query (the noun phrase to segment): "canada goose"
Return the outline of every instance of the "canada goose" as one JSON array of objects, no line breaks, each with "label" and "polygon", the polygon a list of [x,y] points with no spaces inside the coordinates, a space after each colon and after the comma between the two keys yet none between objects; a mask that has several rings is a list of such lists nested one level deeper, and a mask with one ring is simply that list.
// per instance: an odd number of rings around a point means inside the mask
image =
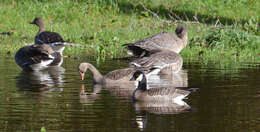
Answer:
[{"label": "canada goose", "polygon": [[151,51],[151,54],[149,54],[141,58],[138,58],[134,60],[130,63],[130,65],[140,67],[155,67],[160,69],[160,74],[165,74],[176,73],[180,71],[182,67],[183,63],[183,61],[182,57],[178,54],[172,51],[166,50],[157,50],[155,51]]},{"label": "canada goose", "polygon": [[63,60],[62,55],[60,52],[56,52],[47,44],[43,44],[41,45],[33,45],[25,46],[21,48],[16,52],[15,56],[15,60],[18,65],[24,70],[41,70],[46,68],[50,66],[59,66],[62,64]]},{"label": "canada goose", "polygon": [[178,53],[187,45],[188,39],[188,35],[186,27],[182,26],[178,26],[175,31],[175,34],[170,33],[165,31],[154,35],[149,37],[142,40],[137,41],[133,43],[125,44],[124,45],[134,56],[141,57],[152,50],[158,50],[156,49],[165,50],[169,50]]},{"label": "canada goose", "polygon": [[63,38],[57,33],[55,32],[46,31],[45,28],[45,26],[42,18],[36,18],[29,24],[34,24],[39,27],[39,30],[36,36],[35,37],[35,44],[46,44],[58,42],[64,42]]},{"label": "canada goose", "polygon": [[147,89],[147,82],[145,74],[141,71],[140,72],[139,70],[135,72],[130,80],[135,80],[137,83],[136,89],[133,93],[133,95],[132,97],[134,101],[153,101],[157,102],[164,101],[172,101],[180,105],[184,105],[182,99],[189,95],[191,91],[187,91],[179,89],[173,87],[171,88],[159,87],[155,88]]},{"label": "canada goose", "polygon": [[[110,72],[103,76],[92,64],[88,63],[84,62],[86,63],[80,63],[78,67],[78,70],[81,76],[81,79],[84,80],[84,77],[85,73],[87,70],[88,69],[92,72],[93,78],[93,83],[98,84],[108,84],[117,83],[130,82],[129,80],[133,75],[133,73],[138,69],[136,68],[128,68],[115,70]],[[150,73],[152,72],[156,69],[141,69],[145,71],[143,72]]]}]

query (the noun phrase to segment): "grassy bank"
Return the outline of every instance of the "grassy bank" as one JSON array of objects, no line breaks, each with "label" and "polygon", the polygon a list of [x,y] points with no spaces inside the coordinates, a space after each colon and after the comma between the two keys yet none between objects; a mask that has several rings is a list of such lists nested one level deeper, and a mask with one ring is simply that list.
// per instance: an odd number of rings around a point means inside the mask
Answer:
[{"label": "grassy bank", "polygon": [[77,0],[73,1],[69,0],[60,1],[42,0],[30,0],[22,1],[16,0],[12,1],[2,0],[0,3],[0,54],[12,53],[13,56],[17,49],[29,43],[33,43],[33,39],[38,30],[34,25],[27,24],[37,16],[44,19],[48,30],[57,32],[61,34],[65,40],[83,45],[84,48],[67,47],[65,51],[65,56],[88,56],[99,59],[105,59],[116,58],[126,56],[126,52],[121,45],[127,43],[146,37],[164,30],[170,32],[174,32],[176,25],[183,24],[188,27],[189,39],[189,45],[181,53],[184,59],[219,60],[225,59],[230,61],[239,62],[243,61],[256,62],[260,62],[260,35],[259,31],[260,11],[260,1],[254,0],[242,0],[238,1],[230,0],[210,0],[206,1],[202,0],[193,1],[189,0],[180,0],[176,1],[166,0],[144,0],[140,1],[124,0],[106,0],[108,1],[94,0],[85,1]]}]

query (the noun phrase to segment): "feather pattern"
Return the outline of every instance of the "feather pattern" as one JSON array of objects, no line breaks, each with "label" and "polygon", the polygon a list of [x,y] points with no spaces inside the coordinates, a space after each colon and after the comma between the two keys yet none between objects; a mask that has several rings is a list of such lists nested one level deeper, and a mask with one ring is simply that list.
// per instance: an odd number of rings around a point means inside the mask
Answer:
[{"label": "feather pattern", "polygon": [[154,35],[149,37],[142,40],[137,41],[133,43],[125,44],[124,46],[136,56],[142,57],[143,54],[145,54],[150,51],[159,49],[162,50],[170,50],[175,52],[178,53],[187,45],[188,37],[187,29],[183,26],[178,26],[176,29],[175,34],[170,33],[165,31]]},{"label": "feather pattern", "polygon": [[138,67],[153,67],[160,68],[161,70],[161,72],[168,74],[172,72],[178,72],[182,67],[183,62],[182,57],[178,54],[172,51],[167,50],[163,50],[149,55],[141,58],[137,58],[137,59],[132,61],[130,64],[130,65]]},{"label": "feather pattern", "polygon": [[60,42],[64,42],[63,38],[57,33],[55,32],[44,31],[39,33],[35,36],[35,44],[41,44]]},{"label": "feather pattern", "polygon": [[[16,52],[15,56],[15,60],[16,62],[22,69],[27,70],[37,70],[42,68],[47,67],[51,65],[53,66],[55,65],[53,62],[54,60],[59,60],[56,54],[58,53],[54,52],[50,46],[46,44],[41,44],[43,45],[33,45],[25,46],[21,48]],[[54,62],[56,63],[58,61]]]},{"label": "feather pattern", "polygon": [[[138,83],[136,90],[133,93],[133,99],[139,101],[176,101],[176,103],[178,103],[185,97],[190,94],[190,91],[189,91],[178,89],[174,87],[170,88],[171,87],[164,88],[166,87],[160,87],[147,89],[147,81],[144,73],[140,71],[136,71],[134,74],[132,79],[133,79],[139,82]],[[143,75],[142,80],[138,81],[138,78]]]}]

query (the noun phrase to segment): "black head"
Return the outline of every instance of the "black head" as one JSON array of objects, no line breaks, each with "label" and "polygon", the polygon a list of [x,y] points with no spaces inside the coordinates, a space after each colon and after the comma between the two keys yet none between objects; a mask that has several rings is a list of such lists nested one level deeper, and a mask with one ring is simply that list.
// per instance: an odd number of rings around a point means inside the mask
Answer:
[{"label": "black head", "polygon": [[187,30],[185,26],[181,25],[182,26],[177,26],[176,30],[175,31],[176,35],[181,38],[185,37],[184,36],[187,32]]},{"label": "black head", "polygon": [[[144,75],[145,74],[141,71],[137,70],[133,75],[133,77],[129,80],[131,81],[135,81],[136,80],[141,81]],[[141,77],[141,75],[142,75],[142,76]]]}]

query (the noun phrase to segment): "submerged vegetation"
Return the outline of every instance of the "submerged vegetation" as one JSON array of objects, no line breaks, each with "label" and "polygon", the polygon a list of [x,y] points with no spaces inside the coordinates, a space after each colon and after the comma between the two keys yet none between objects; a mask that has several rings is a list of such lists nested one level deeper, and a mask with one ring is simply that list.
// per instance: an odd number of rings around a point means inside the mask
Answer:
[{"label": "submerged vegetation", "polygon": [[210,0],[206,1],[202,0],[193,1],[187,0],[113,0],[73,0],[56,1],[46,0],[29,0],[25,1],[15,0],[14,1],[2,0],[0,3],[0,54],[7,54],[14,55],[17,49],[27,44],[33,43],[33,40],[38,30],[34,25],[27,24],[36,17],[42,17],[45,21],[47,30],[58,32],[67,41],[81,44],[81,47],[66,47],[64,54],[66,56],[85,56],[92,57],[96,59],[106,59],[117,58],[126,56],[126,52],[122,45],[126,43],[132,42],[146,37],[164,30],[174,33],[176,26],[182,24],[187,26],[189,35],[189,44],[181,53],[185,60],[196,59],[220,61],[224,59],[235,61],[260,62],[260,23],[260,1],[256,0]]}]

